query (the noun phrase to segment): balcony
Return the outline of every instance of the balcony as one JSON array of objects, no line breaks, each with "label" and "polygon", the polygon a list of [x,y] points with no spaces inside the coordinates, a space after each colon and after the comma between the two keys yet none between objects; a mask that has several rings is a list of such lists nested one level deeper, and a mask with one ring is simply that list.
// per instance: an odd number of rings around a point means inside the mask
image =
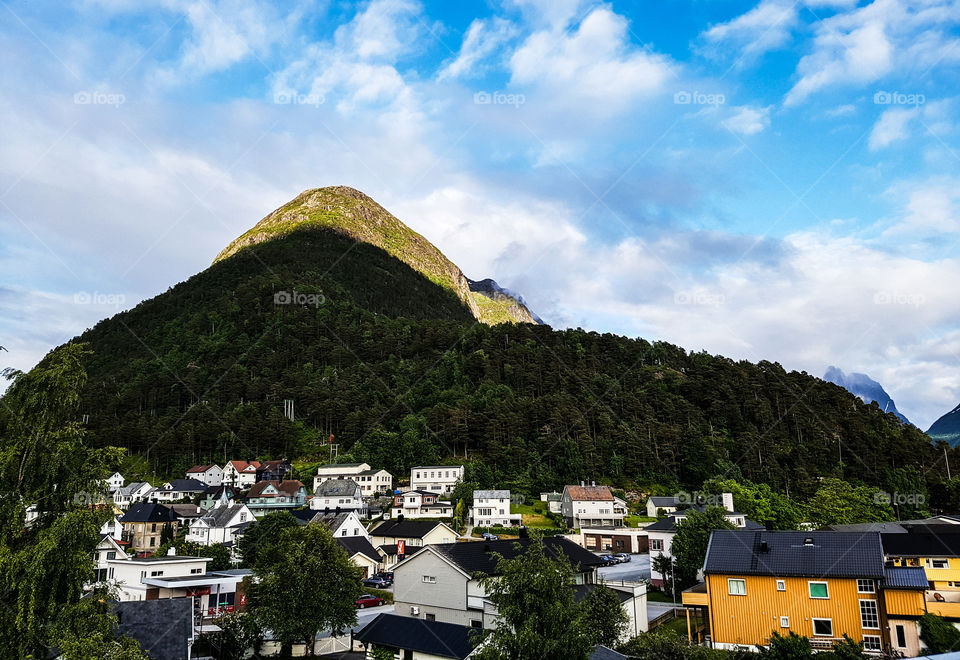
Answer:
[{"label": "balcony", "polygon": [[689,606],[697,606],[706,607],[709,603],[706,584],[700,583],[682,592],[682,604]]},{"label": "balcony", "polygon": [[960,619],[960,591],[938,590],[938,591],[926,591],[926,606],[928,611],[933,614],[947,618]]}]

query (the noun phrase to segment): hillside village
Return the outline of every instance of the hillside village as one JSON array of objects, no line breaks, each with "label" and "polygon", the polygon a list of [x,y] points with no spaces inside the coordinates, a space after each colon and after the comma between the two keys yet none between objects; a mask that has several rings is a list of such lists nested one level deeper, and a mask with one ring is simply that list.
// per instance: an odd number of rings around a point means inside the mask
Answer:
[{"label": "hillside village", "polygon": [[[90,505],[113,510],[112,519],[103,526],[87,590],[106,584],[115,589],[124,632],[157,658],[205,657],[226,616],[245,616],[248,589],[259,578],[244,559],[244,537],[266,518],[286,515],[299,526],[324,526],[355,568],[363,593],[355,600],[360,622],[345,633],[318,635],[312,649],[294,645],[292,652],[318,655],[357,652],[372,658],[385,649],[398,659],[470,658],[483,649],[471,631],[492,631],[503,621],[483,576],[498,576],[503,560],[517,560],[536,542],[550,557],[565,557],[573,569],[570,585],[576,603],[602,587],[614,593],[624,618],[613,647],[629,652],[631,641],[668,629],[691,644],[734,653],[770,645],[773,636],[805,638],[812,650],[830,650],[848,638],[867,656],[915,657],[926,649],[918,622],[932,615],[960,623],[960,517],[945,515],[910,521],[837,525],[827,529],[774,530],[736,510],[734,494],[651,496],[632,502],[607,485],[583,482],[545,493],[531,505],[507,489],[463,491],[465,465],[418,466],[399,476],[367,463],[320,464],[308,485],[290,477],[295,469],[285,460],[234,461],[193,466],[181,478],[155,486],[114,473],[102,482],[106,496]],[[692,585],[677,588],[673,552],[676,538],[687,522],[709,514],[722,522],[707,532],[706,550]],[[255,644],[259,658],[282,652],[268,635]],[[630,656],[598,644],[590,657],[607,659]],[[174,635],[163,622],[182,621]]]}]

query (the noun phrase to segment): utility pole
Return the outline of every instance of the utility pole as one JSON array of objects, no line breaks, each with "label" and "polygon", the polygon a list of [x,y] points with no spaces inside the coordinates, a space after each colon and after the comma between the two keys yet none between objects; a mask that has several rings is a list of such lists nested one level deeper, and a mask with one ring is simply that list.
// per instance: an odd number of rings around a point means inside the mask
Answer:
[{"label": "utility pole", "polygon": [[951,478],[950,468],[946,445],[943,449],[944,453],[945,461],[946,465],[948,480],[948,482]]}]

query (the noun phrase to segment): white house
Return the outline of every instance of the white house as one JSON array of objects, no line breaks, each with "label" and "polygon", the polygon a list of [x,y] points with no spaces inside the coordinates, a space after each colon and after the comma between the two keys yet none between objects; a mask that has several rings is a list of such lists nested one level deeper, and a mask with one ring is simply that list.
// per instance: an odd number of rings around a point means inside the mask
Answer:
[{"label": "white house", "polygon": [[94,553],[94,578],[90,586],[102,582],[114,579],[114,572],[108,562],[110,560],[127,560],[130,558],[119,544],[116,539],[109,535],[103,536]]},{"label": "white house", "polygon": [[561,499],[561,513],[567,526],[573,528],[588,527],[623,526],[627,510],[626,502],[614,496],[608,486],[585,485],[575,486],[568,486],[564,488]]},{"label": "white house", "polygon": [[373,469],[368,463],[351,463],[349,464],[333,464],[320,466],[317,470],[317,474],[314,478],[314,491],[325,481],[336,479],[351,479],[359,485],[364,496],[370,497],[380,493],[392,494],[393,486],[393,476],[384,469]]},{"label": "white house", "polygon": [[145,497],[153,488],[148,482],[132,482],[122,487],[113,492],[113,499],[116,506],[124,510],[137,503],[143,501]]},{"label": "white house", "polygon": [[212,464],[196,465],[185,472],[185,479],[191,479],[200,481],[210,486],[216,487],[222,485],[223,475],[223,471],[218,465]]},{"label": "white house", "polygon": [[118,472],[114,472],[106,481],[109,493],[113,493],[124,485],[126,479]]},{"label": "white house", "polygon": [[110,536],[117,540],[122,539],[122,533],[123,527],[119,515],[114,515],[111,519],[105,522],[101,527],[100,532],[102,536]]},{"label": "white house", "polygon": [[174,481],[165,483],[159,488],[154,489],[147,493],[145,497],[146,501],[161,502],[172,502],[184,499],[191,499],[203,494],[207,490],[208,486],[204,483],[195,479],[175,479]]},{"label": "white house", "polygon": [[402,514],[405,518],[451,518],[454,513],[454,505],[449,501],[441,501],[438,493],[434,492],[415,490],[408,490],[394,495],[394,504],[390,514],[395,518]]},{"label": "white house", "polygon": [[678,496],[650,496],[647,501],[646,506],[646,516],[653,518],[657,518],[661,515],[667,515],[678,510],[679,502]]},{"label": "white house", "polygon": [[313,497],[310,501],[310,509],[314,510],[329,511],[365,510],[367,507],[363,500],[360,486],[354,481],[350,479],[329,479],[322,482],[316,489]]},{"label": "white house", "polygon": [[470,509],[469,516],[472,525],[480,527],[507,526],[521,525],[522,514],[512,514],[510,510],[511,498],[509,490],[474,490],[473,495],[473,505]]},{"label": "white house", "polygon": [[259,461],[239,461],[236,460],[227,462],[222,471],[222,484],[236,486],[240,488],[247,488],[253,485],[257,480],[257,471],[260,466]]},{"label": "white house", "polygon": [[191,523],[185,540],[195,542],[205,546],[209,546],[217,544],[234,544],[237,534],[247,527],[247,524],[255,520],[254,515],[245,504],[232,504],[223,499],[218,505],[211,509]]},{"label": "white house", "polygon": [[463,479],[464,473],[464,465],[449,466],[419,466],[411,469],[410,484],[410,490],[428,491],[447,494],[452,492],[457,482]]}]

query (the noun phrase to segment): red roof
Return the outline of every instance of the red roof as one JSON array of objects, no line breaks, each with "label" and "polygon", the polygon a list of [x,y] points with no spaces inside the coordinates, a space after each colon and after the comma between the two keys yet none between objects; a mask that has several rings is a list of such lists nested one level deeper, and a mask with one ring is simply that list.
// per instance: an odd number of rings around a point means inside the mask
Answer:
[{"label": "red roof", "polygon": [[[270,480],[265,480],[256,483],[252,486],[247,493],[247,497],[261,497],[265,496],[262,492],[268,485],[272,485],[283,494],[292,497],[296,495],[300,488],[305,488],[303,483],[297,480],[286,480],[282,481]],[[267,496],[273,496],[268,494]]]},{"label": "red roof", "polygon": [[572,500],[577,501],[613,501],[614,497],[608,486],[565,486]]},{"label": "red roof", "polygon": [[230,462],[234,468],[238,472],[242,472],[246,471],[250,468],[254,468],[252,469],[255,470],[260,467],[260,461],[239,461],[235,460]]},{"label": "red roof", "polygon": [[207,465],[198,465],[191,468],[186,473],[202,473],[216,466],[212,464]]}]

